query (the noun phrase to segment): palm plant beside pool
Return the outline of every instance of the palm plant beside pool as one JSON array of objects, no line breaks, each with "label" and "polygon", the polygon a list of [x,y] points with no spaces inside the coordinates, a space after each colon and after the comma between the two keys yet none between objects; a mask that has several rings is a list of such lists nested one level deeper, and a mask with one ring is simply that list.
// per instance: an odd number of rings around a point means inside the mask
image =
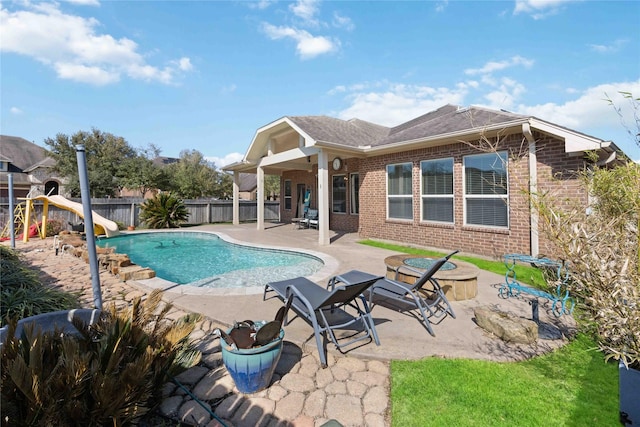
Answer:
[{"label": "palm plant beside pool", "polygon": [[140,220],[145,223],[148,227],[153,229],[172,228],[176,228],[187,221],[189,216],[187,209],[182,200],[171,193],[160,193],[154,197],[145,201],[140,207],[141,211]]}]

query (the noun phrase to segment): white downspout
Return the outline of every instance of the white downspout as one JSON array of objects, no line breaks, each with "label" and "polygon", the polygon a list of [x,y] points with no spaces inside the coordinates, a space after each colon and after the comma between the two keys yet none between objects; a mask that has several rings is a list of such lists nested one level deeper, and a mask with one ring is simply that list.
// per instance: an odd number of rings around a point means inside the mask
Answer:
[{"label": "white downspout", "polygon": [[[522,124],[522,130],[526,139],[529,144],[528,148],[529,152],[529,193],[530,197],[537,197],[537,160],[535,139],[534,138],[531,131],[530,125],[528,122]],[[531,255],[535,257],[539,255],[539,232],[538,213],[531,201],[530,204],[530,216],[531,220],[530,229],[530,249]]]}]

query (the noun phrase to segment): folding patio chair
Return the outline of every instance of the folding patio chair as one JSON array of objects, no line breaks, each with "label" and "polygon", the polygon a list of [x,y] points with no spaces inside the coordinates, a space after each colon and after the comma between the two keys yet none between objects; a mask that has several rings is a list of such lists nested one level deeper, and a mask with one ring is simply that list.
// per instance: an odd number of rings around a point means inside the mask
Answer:
[{"label": "folding patio chair", "polygon": [[[304,318],[313,328],[322,368],[327,366],[327,353],[326,346],[328,337],[341,353],[346,353],[344,349],[357,342],[367,339],[375,341],[376,345],[380,344],[366,299],[362,293],[382,277],[357,271],[350,272],[331,278],[326,289],[303,277],[268,283],[265,287],[263,299],[266,299],[267,293],[273,291],[284,302],[290,295],[294,296],[291,307],[299,317]],[[337,331],[349,331],[347,336],[341,332],[338,336]],[[285,327],[290,322],[285,317],[284,322]]]},{"label": "folding patio chair", "polygon": [[[422,322],[432,336],[435,336],[429,317],[442,318],[448,314],[455,319],[455,314],[440,285],[434,275],[458,250],[437,260],[424,272],[417,270],[405,265],[401,265],[395,269],[395,279],[383,278],[377,281],[369,290],[369,300],[371,309],[373,309],[375,297],[382,297],[394,301],[398,301],[419,310],[422,318]],[[415,273],[421,274],[412,285],[398,280],[402,269]],[[428,282],[431,288],[425,286]]]}]

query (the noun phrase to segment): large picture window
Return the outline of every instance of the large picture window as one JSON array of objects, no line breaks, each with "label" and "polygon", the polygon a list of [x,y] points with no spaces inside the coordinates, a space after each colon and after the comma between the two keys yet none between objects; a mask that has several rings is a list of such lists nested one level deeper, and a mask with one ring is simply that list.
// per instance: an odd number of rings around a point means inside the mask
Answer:
[{"label": "large picture window", "polygon": [[450,223],[454,223],[454,216],[453,169],[454,163],[452,158],[446,159],[429,160],[421,162],[421,178],[422,220]]},{"label": "large picture window", "polygon": [[472,155],[464,157],[465,189],[465,224],[498,227],[508,227],[508,170],[507,165],[508,157],[506,152],[500,152],[476,155]]},{"label": "large picture window", "polygon": [[412,207],[413,203],[412,194],[412,163],[404,163],[400,164],[387,165],[387,217],[390,219],[413,219],[413,212]]},{"label": "large picture window", "polygon": [[284,183],[284,209],[287,210],[291,210],[292,206],[292,184],[291,180],[285,180]]},{"label": "large picture window", "polygon": [[350,214],[359,214],[359,189],[360,185],[359,180],[359,173],[352,173],[349,180],[350,184]]},{"label": "large picture window", "polygon": [[332,180],[332,193],[333,213],[346,213],[347,189],[347,183],[345,175],[333,175]]}]

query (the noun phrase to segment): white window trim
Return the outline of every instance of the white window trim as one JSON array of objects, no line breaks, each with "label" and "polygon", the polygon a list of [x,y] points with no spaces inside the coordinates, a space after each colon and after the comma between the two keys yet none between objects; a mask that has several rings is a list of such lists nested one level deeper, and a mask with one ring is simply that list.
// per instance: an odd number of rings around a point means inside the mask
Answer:
[{"label": "white window trim", "polygon": [[[502,195],[466,195],[466,159],[472,157],[488,154],[486,153],[463,156],[462,172],[463,174],[462,178],[463,190],[462,194],[464,203],[463,210],[464,226],[469,227],[500,230],[509,230],[511,222],[510,217],[509,190],[509,186],[510,176],[508,166],[509,159],[507,151],[500,151],[496,152],[499,156],[504,154],[507,162],[506,166],[507,177],[506,190],[506,194]],[[503,200],[507,208],[507,225],[503,226],[472,224],[467,223],[467,200],[472,199],[497,199],[499,198]]]},{"label": "white window trim", "polygon": [[[455,161],[453,157],[446,157],[442,158],[423,160],[420,163],[420,222],[425,223],[447,224],[448,225],[455,224],[456,209],[455,206]],[[445,160],[449,160],[452,162],[453,184],[452,193],[449,195],[425,195],[423,191],[422,164],[426,162],[442,161]],[[434,198],[451,198],[453,207],[453,216],[452,221],[444,221],[428,220],[424,219],[423,204],[423,199]]]},{"label": "white window trim", "polygon": [[[402,162],[400,163],[393,163],[385,165],[385,175],[386,197],[386,219],[389,220],[396,221],[413,222],[413,206],[414,202],[413,197],[413,162]],[[390,195],[388,190],[389,182],[389,177],[388,170],[389,166],[405,165],[406,163],[411,165],[411,195]],[[411,200],[411,218],[400,218],[390,217],[389,214],[390,210],[389,205],[389,201],[393,198],[403,199],[410,198]]]}]

